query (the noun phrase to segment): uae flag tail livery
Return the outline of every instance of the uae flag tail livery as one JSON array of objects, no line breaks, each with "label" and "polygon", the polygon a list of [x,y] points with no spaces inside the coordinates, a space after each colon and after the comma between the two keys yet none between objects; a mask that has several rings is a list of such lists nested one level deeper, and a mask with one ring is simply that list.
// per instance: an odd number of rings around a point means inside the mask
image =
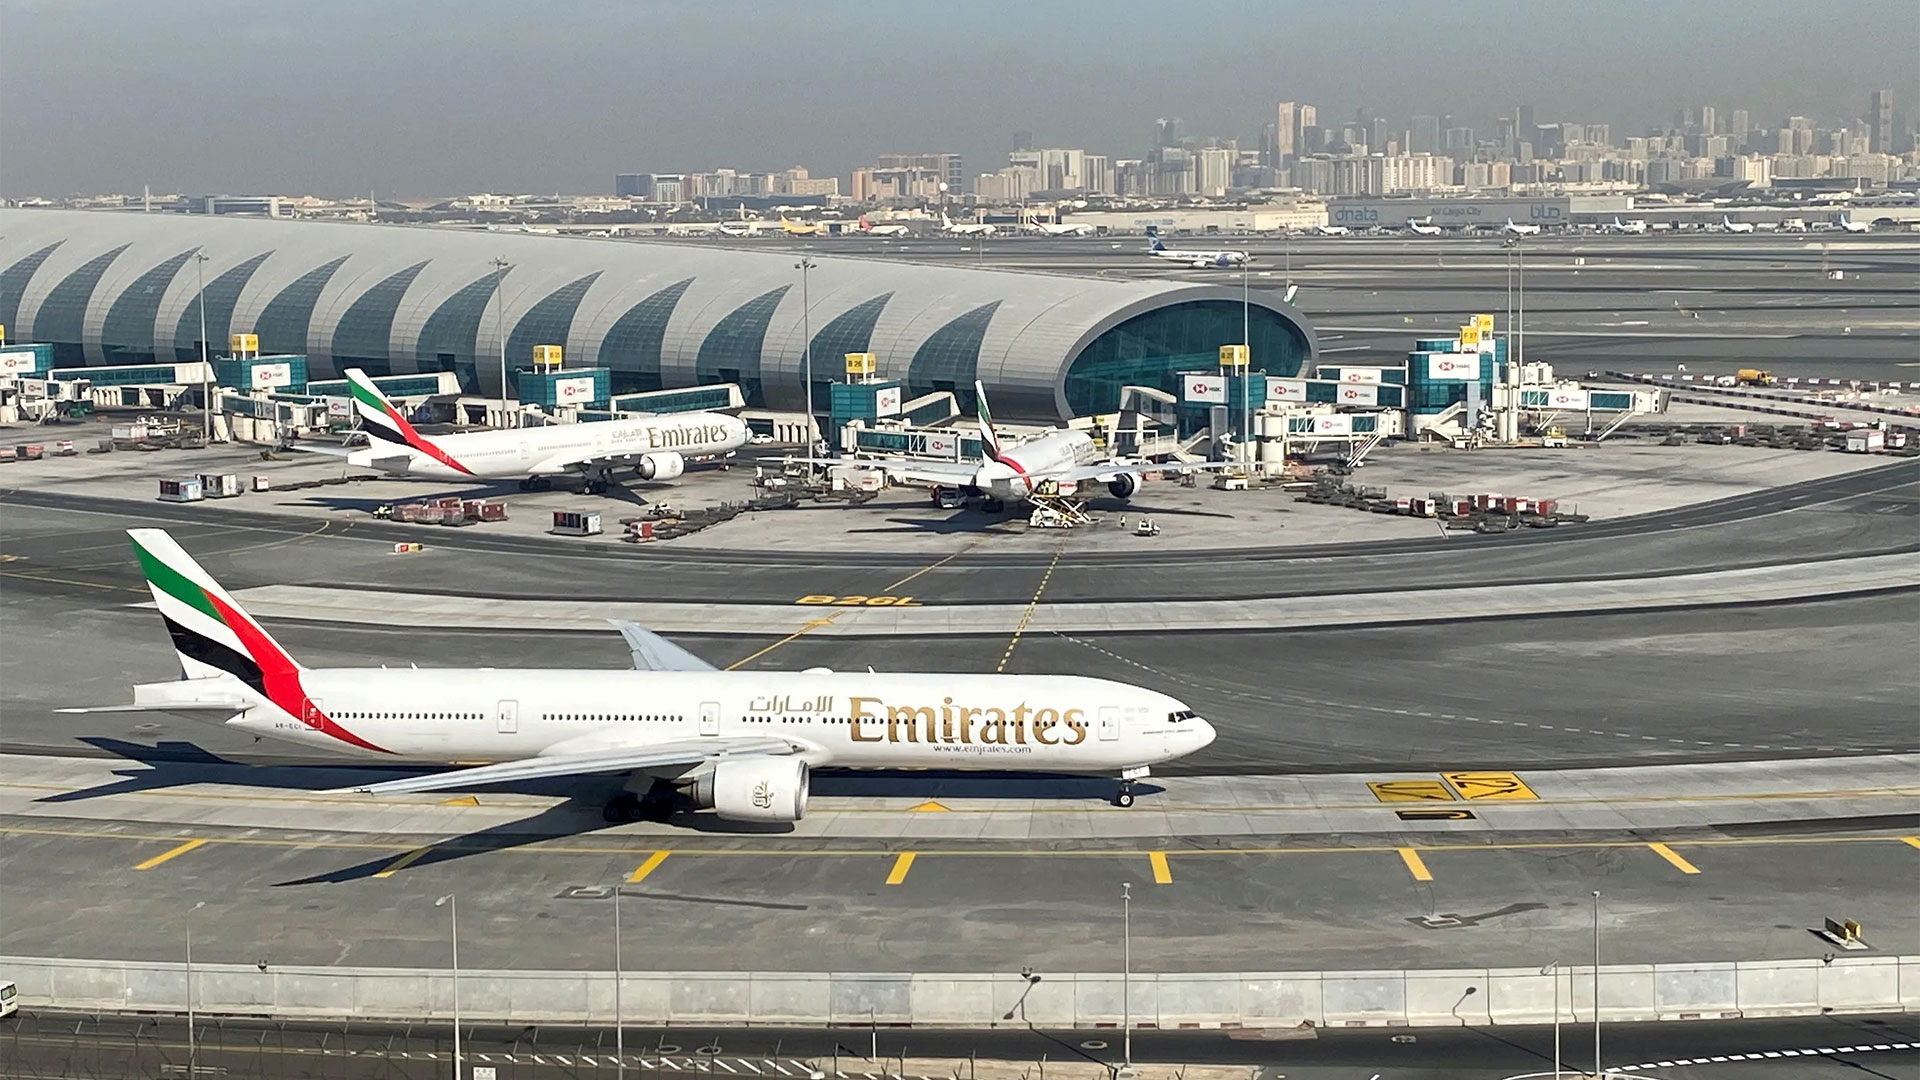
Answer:
[{"label": "uae flag tail livery", "polygon": [[150,690],[158,710],[203,716],[210,712],[241,713],[270,706],[318,734],[360,750],[381,753],[385,751],[339,727],[307,695],[301,680],[305,669],[162,529],[133,529],[127,531],[158,610],[167,629],[182,670],[183,682],[136,688],[137,699]]},{"label": "uae flag tail livery", "polygon": [[404,453],[409,452],[429,458],[459,473],[471,474],[471,470],[430,439],[418,433],[361,369],[349,367],[344,373],[349,384],[353,407],[375,450],[383,443]]},{"label": "uae flag tail livery", "polygon": [[1002,448],[994,427],[983,383],[976,379],[975,384],[977,418],[979,422],[984,452],[988,459],[997,462],[1002,462]]}]

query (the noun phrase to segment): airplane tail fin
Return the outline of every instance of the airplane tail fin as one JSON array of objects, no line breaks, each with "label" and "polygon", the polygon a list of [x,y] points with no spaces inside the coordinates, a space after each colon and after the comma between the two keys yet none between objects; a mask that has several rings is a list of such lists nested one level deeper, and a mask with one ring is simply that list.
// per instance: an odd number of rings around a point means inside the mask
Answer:
[{"label": "airplane tail fin", "polygon": [[995,430],[983,384],[980,380],[975,379],[976,412],[980,427],[984,453],[989,459],[998,462],[1001,458],[1001,446]]},{"label": "airplane tail fin", "polygon": [[870,231],[872,227],[866,215],[863,214],[858,217],[858,228],[862,231]]},{"label": "airplane tail fin", "polygon": [[418,433],[361,368],[347,368],[344,373],[348,382],[354,410],[370,439],[386,443],[402,450],[417,452],[463,472],[468,471],[432,440]]},{"label": "airplane tail fin", "polygon": [[298,663],[163,529],[138,528],[126,530],[156,605],[168,631],[185,678],[205,678],[229,675],[279,704],[275,689],[293,682],[297,694]]}]

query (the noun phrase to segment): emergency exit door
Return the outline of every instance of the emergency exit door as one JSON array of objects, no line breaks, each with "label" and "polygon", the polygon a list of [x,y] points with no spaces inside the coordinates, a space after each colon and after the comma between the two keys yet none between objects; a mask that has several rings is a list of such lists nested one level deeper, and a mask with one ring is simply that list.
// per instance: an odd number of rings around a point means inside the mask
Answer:
[{"label": "emergency exit door", "polygon": [[1101,740],[1115,740],[1119,739],[1120,719],[1120,709],[1116,707],[1100,707],[1098,715],[1098,735]]},{"label": "emergency exit door", "polygon": [[704,702],[700,704],[699,721],[699,736],[719,736],[720,705],[716,702]]},{"label": "emergency exit door", "polygon": [[502,734],[517,734],[517,700],[500,700],[497,704],[497,731]]}]

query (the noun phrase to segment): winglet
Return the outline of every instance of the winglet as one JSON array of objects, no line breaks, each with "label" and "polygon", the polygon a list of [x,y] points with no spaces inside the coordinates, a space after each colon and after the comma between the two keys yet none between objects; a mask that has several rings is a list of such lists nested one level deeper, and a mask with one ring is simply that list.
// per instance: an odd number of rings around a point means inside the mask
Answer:
[{"label": "winglet", "polygon": [[982,380],[975,379],[976,412],[980,427],[984,453],[989,459],[997,462],[1001,460],[1001,448],[993,423]]},{"label": "winglet", "polygon": [[610,619],[609,623],[622,634],[630,649],[634,670],[665,671],[713,671],[715,666],[648,629],[630,621]]}]

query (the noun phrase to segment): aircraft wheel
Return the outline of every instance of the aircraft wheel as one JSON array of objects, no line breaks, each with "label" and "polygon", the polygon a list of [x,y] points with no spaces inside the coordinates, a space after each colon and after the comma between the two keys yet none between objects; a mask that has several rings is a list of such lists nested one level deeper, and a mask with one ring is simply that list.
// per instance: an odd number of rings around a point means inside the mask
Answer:
[{"label": "aircraft wheel", "polygon": [[523,492],[528,492],[533,490],[533,481],[528,478],[523,478],[518,483],[519,490]]},{"label": "aircraft wheel", "polygon": [[1134,805],[1135,797],[1131,783],[1123,783],[1114,797],[1114,806],[1121,808],[1128,808]]},{"label": "aircraft wheel", "polygon": [[983,502],[981,508],[985,513],[994,514],[1004,512],[1005,508],[1004,500],[992,499]]},{"label": "aircraft wheel", "polygon": [[538,477],[531,480],[531,490],[538,491],[549,491],[552,487],[552,480],[548,477]]},{"label": "aircraft wheel", "polygon": [[604,820],[612,824],[622,824],[639,820],[643,811],[641,798],[629,792],[624,792],[609,800],[603,811]]}]

